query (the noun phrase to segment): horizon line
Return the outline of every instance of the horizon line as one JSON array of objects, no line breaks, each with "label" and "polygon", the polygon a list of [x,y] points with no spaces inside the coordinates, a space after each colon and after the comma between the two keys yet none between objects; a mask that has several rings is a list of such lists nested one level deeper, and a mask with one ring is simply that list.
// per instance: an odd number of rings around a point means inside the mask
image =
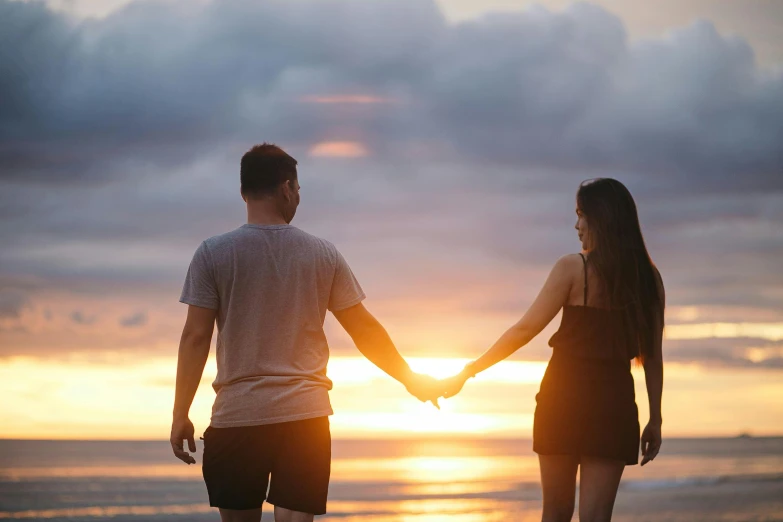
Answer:
[{"label": "horizon line", "polygon": [[[495,441],[499,442],[522,441],[532,441],[532,436],[519,437],[511,436],[469,436],[459,435],[449,436],[426,435],[422,436],[374,437],[332,437],[332,442],[407,442],[438,441]],[[10,438],[0,437],[0,443],[5,442],[169,442],[168,439],[95,439],[65,438],[55,439],[20,438]],[[768,439],[783,438],[783,433],[775,434],[763,434],[755,435],[751,433],[742,432],[734,435],[682,435],[665,437],[666,440],[704,440],[708,439],[721,440],[742,439],[746,438],[755,439]],[[201,440],[196,437],[196,441]]]}]

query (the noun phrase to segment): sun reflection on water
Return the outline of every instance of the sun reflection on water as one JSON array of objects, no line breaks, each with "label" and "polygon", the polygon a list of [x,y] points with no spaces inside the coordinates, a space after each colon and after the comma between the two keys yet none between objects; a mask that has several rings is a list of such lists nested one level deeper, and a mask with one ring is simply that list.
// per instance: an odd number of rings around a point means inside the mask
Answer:
[{"label": "sun reflection on water", "polygon": [[[507,502],[485,499],[465,499],[447,498],[445,499],[423,499],[389,502],[376,502],[330,501],[329,512],[343,522],[364,522],[371,520],[378,522],[491,522],[508,521],[511,514],[515,522],[538,522],[540,518],[540,508],[532,503]],[[364,513],[359,516],[348,516],[343,519],[342,513]]]},{"label": "sun reflection on water", "polygon": [[422,456],[413,457],[345,459],[334,460],[332,469],[334,474],[342,480],[367,480],[381,476],[388,481],[404,481],[414,483],[453,483],[464,481],[500,480],[517,478],[537,473],[537,460],[532,456],[452,456],[448,457]]}]

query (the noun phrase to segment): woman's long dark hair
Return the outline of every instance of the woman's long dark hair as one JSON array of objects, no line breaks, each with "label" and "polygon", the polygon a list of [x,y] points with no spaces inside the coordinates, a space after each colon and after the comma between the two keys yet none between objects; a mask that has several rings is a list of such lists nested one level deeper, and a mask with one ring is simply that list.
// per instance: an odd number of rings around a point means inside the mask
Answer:
[{"label": "woman's long dark hair", "polygon": [[591,240],[589,260],[597,275],[602,296],[609,308],[622,312],[624,327],[624,340],[629,358],[635,358],[641,363],[653,355],[653,343],[656,336],[655,329],[663,327],[663,311],[664,307],[660,277],[647,251],[640,227],[636,205],[628,189],[618,181],[609,177],[584,181],[577,192],[577,207],[584,214],[588,227],[588,234]]}]

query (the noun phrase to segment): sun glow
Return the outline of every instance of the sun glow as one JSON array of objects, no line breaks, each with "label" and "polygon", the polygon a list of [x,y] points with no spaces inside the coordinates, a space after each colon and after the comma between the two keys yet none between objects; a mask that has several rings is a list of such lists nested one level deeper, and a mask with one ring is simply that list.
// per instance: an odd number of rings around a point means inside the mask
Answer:
[{"label": "sun glow", "polygon": [[[539,383],[546,368],[546,363],[542,361],[505,361],[481,373],[478,378],[483,380],[488,379],[498,382],[517,383]],[[384,376],[383,372],[367,360],[363,358],[334,358],[329,362],[328,373],[329,377],[338,384],[352,384],[365,383]],[[419,358],[413,357],[406,360],[414,371],[442,379],[458,374],[466,364],[472,360],[468,358]]]},{"label": "sun glow", "polygon": [[783,323],[698,323],[694,324],[684,324],[668,325],[665,330],[666,339],[691,339],[714,338],[755,338],[773,341],[783,340]]},{"label": "sun glow", "polygon": [[441,481],[446,477],[453,483],[468,481],[474,489],[477,483],[488,478],[511,478],[533,470],[524,468],[530,468],[529,458],[517,458],[506,456],[425,456],[399,456],[393,459],[382,458],[342,459],[333,462],[333,472],[340,475],[345,480],[361,481],[381,474],[388,480],[396,480],[409,482],[426,483]]},{"label": "sun glow", "polygon": [[[119,353],[113,361],[111,354],[103,353],[99,362],[83,358],[60,360],[19,357],[0,360],[0,396],[10,399],[0,402],[0,438],[87,439],[167,439],[170,426],[177,358],[172,356],[135,360]],[[334,384],[330,395],[335,414],[330,421],[334,438],[405,438],[427,436],[455,436],[530,437],[536,393],[547,364],[542,361],[504,361],[470,380],[458,397],[440,400],[441,411],[410,396],[402,386],[362,357],[332,357],[327,371]],[[688,395],[689,401],[664,400],[664,416],[674,435],[733,435],[739,428],[758,434],[783,432],[783,380],[779,371],[729,368],[706,368],[698,365],[667,363],[665,396]],[[208,426],[214,393],[210,385],[215,376],[215,359],[210,358],[190,412],[198,436]],[[440,378],[454,375],[468,360],[459,358],[409,358],[411,368]],[[643,373],[635,368],[636,395],[641,422],[646,422],[647,404]]]}]

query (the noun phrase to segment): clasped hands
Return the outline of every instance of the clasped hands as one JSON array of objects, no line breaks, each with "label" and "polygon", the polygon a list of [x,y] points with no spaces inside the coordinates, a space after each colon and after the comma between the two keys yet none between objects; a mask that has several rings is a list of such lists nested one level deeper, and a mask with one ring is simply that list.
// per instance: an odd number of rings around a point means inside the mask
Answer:
[{"label": "clasped hands", "polygon": [[423,402],[431,401],[436,408],[441,409],[438,403],[439,397],[449,398],[454,396],[461,390],[465,383],[472,376],[465,369],[458,374],[448,378],[442,379],[438,379],[424,374],[412,373],[404,384],[409,393],[410,393]]}]

